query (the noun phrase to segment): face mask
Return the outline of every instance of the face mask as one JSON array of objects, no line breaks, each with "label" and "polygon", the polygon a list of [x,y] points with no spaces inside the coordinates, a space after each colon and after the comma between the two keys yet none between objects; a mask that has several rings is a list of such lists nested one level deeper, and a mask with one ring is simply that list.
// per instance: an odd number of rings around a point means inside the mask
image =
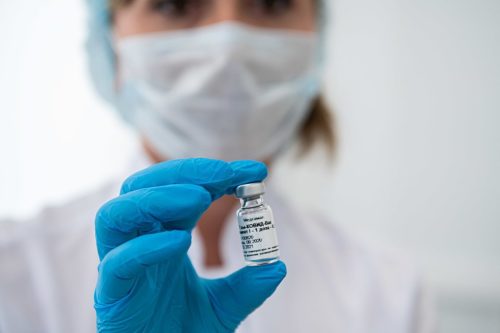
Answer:
[{"label": "face mask", "polygon": [[174,32],[149,34],[117,40],[116,50],[119,57],[121,86],[119,108],[159,154],[169,158],[207,157],[227,160],[273,158],[291,142],[307,115],[313,100],[319,93],[319,81],[316,69],[317,40],[315,34],[282,30],[259,29],[236,23],[223,23],[210,26]]}]

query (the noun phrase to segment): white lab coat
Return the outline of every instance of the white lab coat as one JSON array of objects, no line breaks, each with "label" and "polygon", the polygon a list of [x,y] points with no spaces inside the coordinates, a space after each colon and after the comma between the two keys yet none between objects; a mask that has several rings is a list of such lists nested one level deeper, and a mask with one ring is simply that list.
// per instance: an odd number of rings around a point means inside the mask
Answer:
[{"label": "white lab coat", "polygon": [[[280,243],[282,259],[287,265],[288,275],[275,294],[243,323],[237,332],[243,333],[292,332],[387,333],[431,332],[432,322],[429,309],[425,303],[420,282],[414,269],[405,261],[360,243],[335,226],[327,217],[295,207],[278,195],[271,179],[268,183],[267,201],[273,209]],[[94,236],[94,214],[103,203],[117,195],[120,182],[114,182],[97,191],[59,207],[48,208],[28,223],[0,222],[0,333],[45,333],[82,333],[95,332],[95,316],[93,308],[93,290],[96,282],[98,262]],[[226,266],[218,270],[205,270],[200,263],[202,256],[200,240],[195,231],[189,254],[201,275],[210,277],[229,273],[243,266],[240,241],[234,215],[230,215],[224,234],[222,248]]]}]

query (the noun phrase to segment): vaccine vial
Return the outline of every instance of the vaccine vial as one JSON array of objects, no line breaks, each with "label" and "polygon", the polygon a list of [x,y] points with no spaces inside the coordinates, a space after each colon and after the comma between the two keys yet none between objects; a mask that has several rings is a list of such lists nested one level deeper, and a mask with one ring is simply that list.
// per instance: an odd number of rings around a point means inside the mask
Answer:
[{"label": "vaccine vial", "polygon": [[278,261],[279,257],[279,247],[272,210],[264,201],[263,196],[265,192],[265,187],[263,183],[251,183],[238,186],[235,191],[235,196],[240,199],[241,207],[237,212],[237,216],[242,247],[245,261],[248,266],[253,266],[269,264]]}]

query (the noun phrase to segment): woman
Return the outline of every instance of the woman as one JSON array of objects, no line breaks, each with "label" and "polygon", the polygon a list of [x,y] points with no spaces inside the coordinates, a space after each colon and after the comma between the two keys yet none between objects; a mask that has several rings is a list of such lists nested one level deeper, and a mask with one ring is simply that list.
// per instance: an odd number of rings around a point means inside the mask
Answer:
[{"label": "woman", "polygon": [[[111,186],[61,207],[49,209],[29,225],[4,230],[1,245],[2,263],[16,263],[2,266],[1,328],[8,332],[89,332],[95,329],[89,296],[95,286],[94,303],[98,330],[104,332],[346,332],[425,332],[429,330],[416,274],[410,266],[352,240],[323,217],[294,207],[275,192],[271,180],[266,197],[275,214],[283,262],[242,269],[241,246],[233,218],[239,202],[231,195],[237,185],[265,180],[271,163],[297,138],[306,150],[318,142],[332,149],[334,137],[326,108],[322,105],[319,90],[322,45],[320,37],[324,24],[322,3],[312,0],[112,0],[89,0],[91,31],[88,46],[92,74],[99,93],[114,105],[142,137],[144,159],[156,164],[129,176],[121,186],[118,197],[116,187]],[[92,222],[95,214],[95,239]]]}]

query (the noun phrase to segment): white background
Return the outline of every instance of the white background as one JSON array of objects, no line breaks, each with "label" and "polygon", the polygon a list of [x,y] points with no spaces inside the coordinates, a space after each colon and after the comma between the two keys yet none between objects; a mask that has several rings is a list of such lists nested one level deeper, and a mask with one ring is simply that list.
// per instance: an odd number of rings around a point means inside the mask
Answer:
[{"label": "white background", "polygon": [[[333,215],[338,223],[363,237],[404,251],[420,265],[436,293],[442,332],[500,332],[500,130],[500,0],[381,0],[336,0],[333,7],[333,30],[328,39],[331,61],[326,74],[326,92],[336,110],[340,139],[337,167],[321,167],[319,154],[294,167],[283,161],[274,171],[277,178],[284,181],[283,187],[293,198]],[[83,0],[0,0],[0,216],[23,219],[36,213],[42,206],[64,202],[68,198],[92,189],[116,174],[127,162],[135,139],[132,133],[123,127],[114,113],[94,96],[86,73],[83,44],[85,29]]]}]

